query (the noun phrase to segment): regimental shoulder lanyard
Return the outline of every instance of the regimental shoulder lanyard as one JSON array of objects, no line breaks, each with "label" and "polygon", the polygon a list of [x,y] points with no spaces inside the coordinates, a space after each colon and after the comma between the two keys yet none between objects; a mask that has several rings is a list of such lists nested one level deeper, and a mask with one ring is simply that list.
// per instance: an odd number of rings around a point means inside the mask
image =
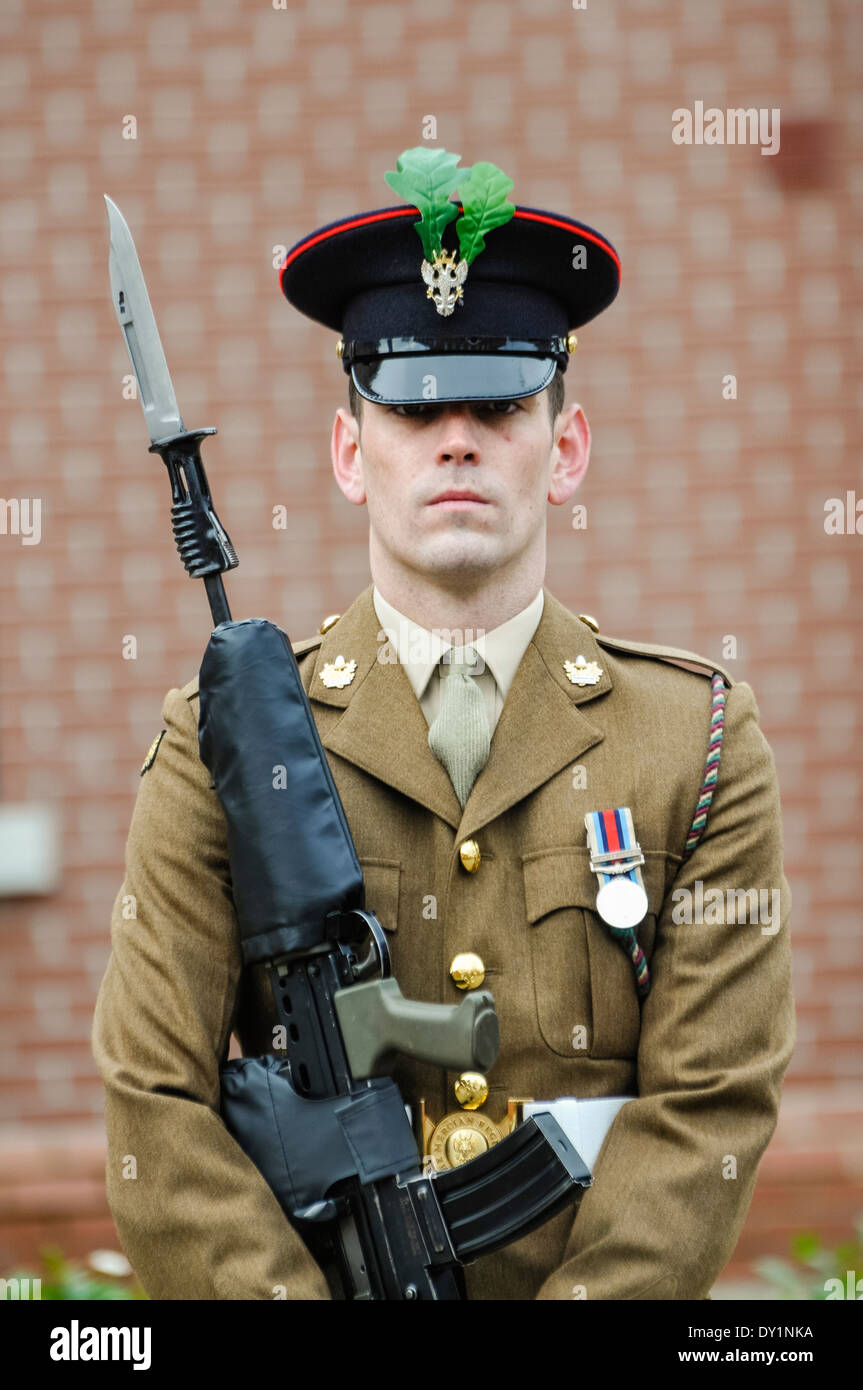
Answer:
[{"label": "regimental shoulder lanyard", "polygon": [[[609,810],[588,812],[585,816],[591,870],[597,874],[599,884],[595,910],[606,924],[611,935],[629,955],[633,965],[638,995],[643,998],[650,990],[650,976],[644,954],[637,940],[635,929],[647,913],[648,903],[640,866],[646,861],[636,838],[630,807],[622,807]],[[717,781],[724,729],[725,687],[723,676],[717,671],[712,677],[712,709],[709,748],[694,818],[686,839],[682,863],[688,859],[702,838]]]}]

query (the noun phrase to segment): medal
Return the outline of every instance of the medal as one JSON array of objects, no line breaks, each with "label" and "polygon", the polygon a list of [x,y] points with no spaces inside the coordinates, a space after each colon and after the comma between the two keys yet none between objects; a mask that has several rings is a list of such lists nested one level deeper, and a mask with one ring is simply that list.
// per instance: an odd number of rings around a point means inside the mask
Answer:
[{"label": "medal", "polygon": [[647,912],[648,900],[644,887],[625,875],[608,879],[599,889],[596,901],[597,912],[609,926],[619,929],[632,929],[641,922]]},{"label": "medal", "polygon": [[633,929],[645,918],[649,904],[641,873],[644,857],[636,838],[630,807],[623,807],[610,810],[589,812],[584,816],[590,854],[590,868],[598,877],[596,911],[620,945],[626,950],[632,962],[639,996],[646,995],[650,987],[650,978],[645,958]]}]

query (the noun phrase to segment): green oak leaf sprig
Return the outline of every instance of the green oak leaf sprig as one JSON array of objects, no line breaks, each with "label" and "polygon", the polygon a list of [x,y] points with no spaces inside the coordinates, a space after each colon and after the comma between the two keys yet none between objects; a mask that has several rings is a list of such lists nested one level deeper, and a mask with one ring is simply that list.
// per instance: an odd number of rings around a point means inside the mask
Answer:
[{"label": "green oak leaf sprig", "polygon": [[386,171],[385,180],[398,194],[417,207],[422,215],[422,220],[414,224],[422,243],[426,259],[430,261],[441,250],[443,230],[458,213],[457,205],[449,200],[458,185],[459,175],[457,167],[461,156],[442,150],[420,146],[405,151],[397,158],[397,171]]},{"label": "green oak leaf sprig", "polygon": [[420,210],[422,220],[414,224],[428,262],[442,251],[442,232],[458,213],[457,204],[451,200],[451,194],[458,189],[463,207],[463,213],[455,225],[462,259],[469,265],[485,248],[485,234],[512,219],[516,207],[507,200],[514,183],[498,167],[487,161],[478,162],[471,168],[457,168],[460,156],[441,150],[420,146],[403,152],[397,160],[397,170],[385,173],[386,181],[394,190]]},{"label": "green oak leaf sprig", "polygon": [[462,258],[469,265],[485,248],[484,234],[510,221],[515,211],[515,206],[507,201],[514,182],[492,163],[482,160],[472,167],[466,180],[462,179],[458,187],[464,211],[455,226]]}]

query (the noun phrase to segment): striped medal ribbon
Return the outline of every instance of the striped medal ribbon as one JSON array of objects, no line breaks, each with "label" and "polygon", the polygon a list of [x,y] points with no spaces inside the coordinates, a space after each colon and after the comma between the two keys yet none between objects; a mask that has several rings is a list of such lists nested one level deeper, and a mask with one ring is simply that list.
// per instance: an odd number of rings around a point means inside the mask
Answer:
[{"label": "striped medal ribbon", "polygon": [[585,816],[591,870],[596,873],[599,881],[596,903],[596,911],[609,928],[611,934],[628,953],[632,961],[639,995],[646,995],[651,984],[645,958],[636,937],[634,928],[642,921],[647,911],[648,903],[640,866],[644,863],[644,856],[636,839],[630,807],[623,807],[609,810],[588,812]]}]

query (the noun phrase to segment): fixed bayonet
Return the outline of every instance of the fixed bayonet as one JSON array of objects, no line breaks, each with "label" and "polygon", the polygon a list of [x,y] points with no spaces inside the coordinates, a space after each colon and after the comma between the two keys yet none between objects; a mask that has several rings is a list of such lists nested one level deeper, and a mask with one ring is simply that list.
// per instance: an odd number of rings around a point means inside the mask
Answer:
[{"label": "fixed bayonet", "polygon": [[135,245],[128,224],[116,204],[105,194],[110,236],[109,273],[114,307],[128,351],[151,443],[150,451],[160,454],[166,466],[172,488],[172,522],[176,545],[189,576],[203,578],[214,622],[230,621],[230,613],[220,575],[238,565],[237,555],[213,508],[207,478],[200,455],[200,440],[217,432],[215,427],[186,431],[179,409]]},{"label": "fixed bayonet", "polygon": [[105,199],[110,232],[109,272],[114,308],[123,333],[138,386],[138,391],[151,441],[156,442],[184,430],[168,368],[133,239],[127,223],[116,204],[106,194]]}]

